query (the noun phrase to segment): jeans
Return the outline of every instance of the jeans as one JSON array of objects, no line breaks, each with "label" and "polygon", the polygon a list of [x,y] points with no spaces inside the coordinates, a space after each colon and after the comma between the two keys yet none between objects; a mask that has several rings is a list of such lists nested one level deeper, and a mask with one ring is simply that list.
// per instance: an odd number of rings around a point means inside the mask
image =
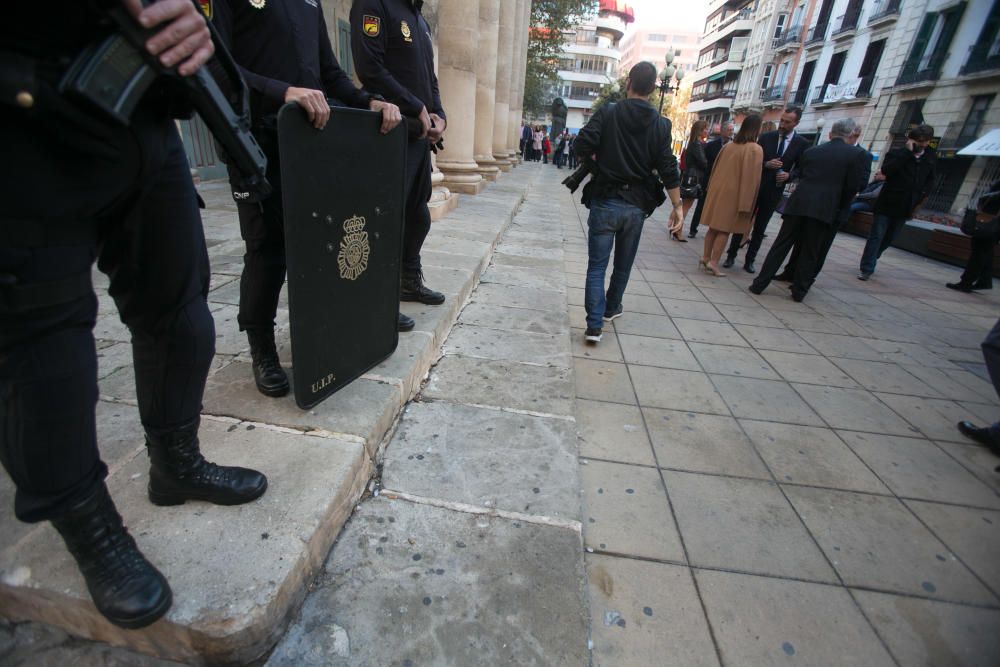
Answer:
[{"label": "jeans", "polygon": [[891,244],[895,236],[905,223],[905,218],[894,218],[881,214],[875,214],[873,220],[868,239],[863,252],[860,266],[860,270],[865,273],[874,273],[877,261],[883,253]]},{"label": "jeans", "polygon": [[[621,305],[641,236],[645,215],[642,210],[619,197],[603,199],[594,199],[591,203],[588,221],[589,233],[589,257],[585,293],[585,304],[588,328],[602,328],[604,313],[616,309]],[[604,279],[613,247],[615,252],[613,272],[608,290],[604,293]]]}]

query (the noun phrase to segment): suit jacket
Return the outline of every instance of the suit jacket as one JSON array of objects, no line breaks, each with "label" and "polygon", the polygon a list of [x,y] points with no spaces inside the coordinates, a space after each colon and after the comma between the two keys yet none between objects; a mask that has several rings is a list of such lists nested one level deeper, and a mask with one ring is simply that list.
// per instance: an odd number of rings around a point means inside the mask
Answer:
[{"label": "suit jacket", "polygon": [[874,212],[893,218],[909,219],[918,203],[929,195],[933,183],[936,160],[936,152],[928,146],[921,158],[917,159],[910,150],[902,147],[888,151],[881,169],[886,178],[885,183],[875,204]]},{"label": "suit jacket", "polygon": [[836,222],[840,210],[849,206],[862,181],[862,162],[860,153],[863,149],[848,144],[842,139],[836,138],[826,143],[806,150],[799,161],[799,178],[797,187],[785,207],[784,215],[810,218],[829,224]]},{"label": "suit jacket", "polygon": [[715,161],[725,144],[720,136],[704,144],[704,150],[706,161],[706,166],[705,187],[707,187]]},{"label": "suit jacket", "polygon": [[[784,186],[776,182],[777,170],[763,167],[759,196],[759,201],[772,208],[780,198]],[[796,133],[787,144],[784,153],[780,156],[782,160],[782,170],[790,174],[799,166],[799,161],[804,152],[810,147],[809,142]],[[765,164],[772,159],[779,157],[778,150],[780,139],[780,132],[776,130],[759,135],[758,144],[763,148]]]},{"label": "suit jacket", "polygon": [[[856,149],[859,169],[859,176],[860,180],[856,192],[861,192],[866,188],[871,175],[871,167],[873,159],[872,154],[863,148],[855,145],[854,148]],[[850,205],[840,209],[838,213],[837,220],[838,225],[846,223],[849,219],[851,214]]]}]

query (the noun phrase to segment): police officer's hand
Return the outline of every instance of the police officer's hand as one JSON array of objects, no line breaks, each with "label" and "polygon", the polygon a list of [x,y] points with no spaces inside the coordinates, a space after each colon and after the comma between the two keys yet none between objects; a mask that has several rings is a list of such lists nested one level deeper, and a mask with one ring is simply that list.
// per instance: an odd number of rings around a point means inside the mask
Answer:
[{"label": "police officer's hand", "polygon": [[436,143],[442,136],[446,128],[447,124],[446,120],[442,118],[436,113],[431,113],[429,116],[432,122],[432,127],[429,129],[428,136],[432,143]]},{"label": "police officer's hand", "polygon": [[382,134],[387,134],[397,126],[402,120],[401,111],[397,105],[383,101],[373,99],[369,103],[369,109],[373,111],[379,111],[382,115],[382,124],[380,130]]},{"label": "police officer's hand", "polygon": [[143,9],[139,0],[122,0],[123,4],[132,16],[145,28],[163,26],[146,44],[146,48],[151,54],[159,56],[161,62],[168,67],[178,65],[177,72],[183,76],[190,76],[214,54],[214,48],[204,15],[188,0],[160,0]]},{"label": "police officer's hand", "polygon": [[419,117],[422,127],[422,132],[419,138],[423,138],[427,137],[431,128],[430,116],[426,108],[427,107],[422,107]]},{"label": "police officer's hand", "polygon": [[289,87],[286,91],[284,99],[286,103],[293,102],[302,107],[307,114],[309,120],[316,129],[322,130],[328,122],[330,115],[330,108],[325,95],[321,90],[293,87]]}]

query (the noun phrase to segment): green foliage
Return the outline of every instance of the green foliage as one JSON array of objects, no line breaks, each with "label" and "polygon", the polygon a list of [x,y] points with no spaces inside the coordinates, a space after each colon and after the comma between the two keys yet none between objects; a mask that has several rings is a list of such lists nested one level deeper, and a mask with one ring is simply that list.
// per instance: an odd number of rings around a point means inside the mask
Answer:
[{"label": "green foliage", "polygon": [[557,81],[558,62],[565,40],[564,32],[571,30],[588,19],[596,12],[598,5],[597,0],[532,0],[524,100],[525,113],[543,114],[552,102],[550,91]]}]

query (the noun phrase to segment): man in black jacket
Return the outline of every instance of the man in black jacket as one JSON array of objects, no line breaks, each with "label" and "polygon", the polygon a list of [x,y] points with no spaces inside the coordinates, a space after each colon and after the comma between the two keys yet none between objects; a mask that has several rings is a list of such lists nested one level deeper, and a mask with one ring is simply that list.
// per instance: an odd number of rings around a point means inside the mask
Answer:
[{"label": "man in black jacket", "polygon": [[706,143],[705,150],[707,165],[702,195],[698,200],[690,225],[689,238],[696,238],[704,204],[707,198],[707,191],[714,163],[723,147],[732,140],[734,133],[734,122],[725,120],[720,126],[720,132],[718,137]]},{"label": "man in black jacket", "polygon": [[[664,186],[672,204],[670,232],[677,233],[683,226],[677,161],[671,150],[671,124],[646,100],[656,86],[657,71],[651,63],[641,61],[630,70],[626,91],[628,97],[620,103],[601,107],[577,136],[575,148],[582,161],[595,160],[593,181],[585,190],[589,195],[589,259],[585,293],[587,316],[586,341],[594,343],[601,341],[603,320],[612,321],[623,313],[622,299],[638,247],[644,221],[662,201]],[[604,278],[613,246],[615,251],[614,269],[608,291],[604,292]]]},{"label": "man in black jacket", "polygon": [[[751,274],[755,272],[754,261],[761,246],[769,222],[781,198],[783,190],[804,151],[809,147],[809,143],[794,131],[801,118],[802,110],[796,107],[788,107],[780,118],[778,130],[762,134],[757,141],[764,151],[764,161],[757,201],[757,211],[755,215],[751,238],[744,262],[744,269]],[[735,233],[731,239],[723,266],[729,268],[733,266],[744,236]]]},{"label": "man in black jacket", "polygon": [[865,281],[870,279],[882,254],[891,244],[895,236],[929,194],[933,183],[936,160],[936,152],[928,146],[934,135],[934,129],[928,125],[920,125],[909,132],[905,146],[888,151],[881,169],[886,179],[875,205],[873,221],[861,260],[858,278]]},{"label": "man in black jacket", "polygon": [[793,273],[792,296],[795,301],[802,301],[814,279],[818,262],[831,227],[837,223],[839,211],[847,207],[858,190],[862,175],[858,149],[845,141],[855,129],[857,123],[849,117],[837,121],[830,130],[830,142],[807,150],[799,161],[800,177],[798,186],[786,205],[782,227],[766,258],[761,272],[748,289],[755,294],[761,294],[777,272],[789,251],[796,242],[801,243],[801,255]]}]

